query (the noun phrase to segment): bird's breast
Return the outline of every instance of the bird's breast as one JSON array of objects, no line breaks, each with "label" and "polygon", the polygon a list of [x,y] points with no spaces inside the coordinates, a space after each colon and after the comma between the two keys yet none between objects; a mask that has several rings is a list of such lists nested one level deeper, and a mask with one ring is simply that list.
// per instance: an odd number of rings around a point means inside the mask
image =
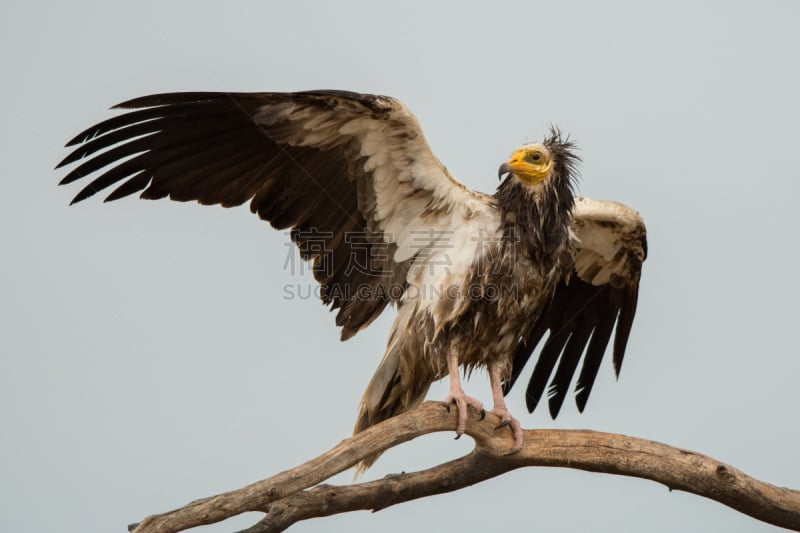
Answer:
[{"label": "bird's breast", "polygon": [[401,328],[413,335],[416,353],[421,353],[439,376],[445,375],[446,369],[445,358],[449,347],[457,347],[460,363],[468,369],[485,365],[492,361],[499,361],[506,372],[510,371],[511,358],[519,338],[526,332],[552,293],[550,276],[542,274],[529,257],[518,252],[518,248],[503,242],[501,232],[479,235],[454,232],[453,247],[430,250],[429,255],[415,264],[409,275],[409,284],[398,319],[406,323]]}]

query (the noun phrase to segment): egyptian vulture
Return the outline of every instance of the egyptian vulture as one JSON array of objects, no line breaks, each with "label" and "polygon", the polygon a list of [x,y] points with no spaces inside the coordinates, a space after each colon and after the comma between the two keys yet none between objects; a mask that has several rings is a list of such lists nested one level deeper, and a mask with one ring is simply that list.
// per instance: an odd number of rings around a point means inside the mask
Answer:
[{"label": "egyptian vulture", "polygon": [[[140,197],[236,206],[249,201],[251,211],[278,229],[289,228],[303,259],[311,262],[323,303],[334,310],[343,341],[369,325],[389,304],[398,308],[385,353],[360,402],[355,433],[421,404],[432,382],[448,375],[450,388],[444,405],[457,405],[457,437],[464,432],[470,407],[483,414],[482,404],[462,391],[459,370],[488,369],[494,412],[513,431],[512,453],[522,447],[523,435],[519,422],[509,414],[504,398],[542,338],[549,332],[527,385],[526,402],[531,413],[546,391],[551,416],[557,416],[582,359],[575,386],[577,407],[583,411],[614,328],[613,363],[618,375],[636,309],[641,266],[646,254],[645,226],[638,213],[619,203],[593,200],[574,196],[578,158],[573,144],[553,128],[543,142],[521,145],[499,168],[500,184],[493,196],[473,191],[454,178],[433,154],[414,115],[400,102],[390,97],[338,91],[312,91],[291,93],[174,93],[134,98],[115,107],[130,110],[84,130],[66,145],[76,147],[58,167],[86,159],[61,180],[61,185],[93,177],[74,197],[73,204],[114,185],[107,202],[141,191]],[[360,465],[362,469],[373,463],[374,456]]]}]

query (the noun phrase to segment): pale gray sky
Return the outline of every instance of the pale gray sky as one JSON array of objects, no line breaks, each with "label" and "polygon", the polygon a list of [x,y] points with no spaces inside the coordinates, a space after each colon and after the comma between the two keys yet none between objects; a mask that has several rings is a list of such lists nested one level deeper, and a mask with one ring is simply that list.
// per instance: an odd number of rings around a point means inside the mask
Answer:
[{"label": "pale gray sky", "polygon": [[[521,389],[511,394],[510,407],[528,428],[588,428],[648,438],[712,455],[774,484],[800,488],[796,323],[798,298],[796,216],[800,71],[800,2],[600,2],[441,3],[308,2],[4,2],[0,11],[0,58],[3,76],[0,116],[4,169],[0,190],[3,260],[0,264],[0,490],[2,531],[117,531],[147,515],[266,477],[318,455],[350,434],[360,396],[382,353],[392,311],[348,343],[338,343],[332,316],[318,302],[284,298],[288,288],[311,282],[284,269],[288,239],[240,208],[233,210],[130,199],[105,205],[95,200],[67,208],[76,188],[56,188],[63,143],[85,127],[112,115],[106,107],[134,96],[176,90],[290,90],[336,88],[396,95],[416,113],[435,152],[454,174],[473,188],[493,192],[498,164],[519,144],[540,139],[551,122],[578,139],[584,160],[582,194],[625,202],[645,215],[651,252],[644,270],[638,316],[619,382],[606,360],[586,412],[580,416],[569,399],[556,423],[543,412],[525,415]],[[766,531],[772,529],[719,504],[644,481],[558,469],[528,469],[449,495],[426,499],[372,514],[361,512],[299,524],[296,531],[427,531],[447,524],[467,532],[508,527],[539,531]],[[385,455],[367,477],[431,465],[467,452],[472,442],[442,434],[421,439]],[[466,388],[488,402],[488,383],[480,374]],[[225,532],[248,526],[258,515],[206,529]],[[447,391],[442,383],[429,396],[439,400]]]}]

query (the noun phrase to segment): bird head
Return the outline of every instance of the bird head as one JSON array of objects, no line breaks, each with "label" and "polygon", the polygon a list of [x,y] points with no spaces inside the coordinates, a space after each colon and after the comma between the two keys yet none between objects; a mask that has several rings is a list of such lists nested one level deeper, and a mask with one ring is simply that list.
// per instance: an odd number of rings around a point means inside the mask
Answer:
[{"label": "bird head", "polygon": [[548,137],[541,143],[533,143],[524,145],[513,152],[507,161],[502,164],[498,171],[498,177],[502,179],[504,175],[509,174],[524,186],[535,189],[544,182],[550,180],[562,181],[571,187],[573,180],[577,173],[576,168],[580,158],[574,153],[575,145],[567,138],[563,140],[558,128],[552,128]]},{"label": "bird head", "polygon": [[550,150],[543,144],[534,143],[536,144],[527,144],[515,150],[511,155],[508,160],[501,165],[498,171],[498,177],[500,178],[509,173],[522,183],[528,186],[534,186],[540,183],[549,177],[553,169],[553,159]]}]

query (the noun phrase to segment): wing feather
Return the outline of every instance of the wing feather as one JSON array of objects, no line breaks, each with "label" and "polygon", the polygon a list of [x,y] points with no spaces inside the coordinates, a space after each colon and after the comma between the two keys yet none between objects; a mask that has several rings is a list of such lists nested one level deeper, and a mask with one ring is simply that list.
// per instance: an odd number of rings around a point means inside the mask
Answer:
[{"label": "wing feather", "polygon": [[[450,176],[431,151],[414,116],[401,102],[387,97],[336,91],[312,91],[295,93],[178,93],[150,95],[124,102],[115,107],[128,111],[82,131],[67,144],[76,147],[58,166],[81,162],[60,181],[64,184],[93,177],[74,197],[73,204],[111,187],[107,202],[138,192],[145,199],[168,198],[231,207],[250,201],[250,210],[279,229],[289,228],[303,258],[312,261],[315,277],[322,285],[322,301],[338,311],[336,323],[342,327],[342,338],[348,338],[375,319],[388,304],[401,296],[410,259],[425,246],[425,241],[408,244],[408,236],[418,230],[450,230],[450,211],[467,210],[478,195]],[[353,268],[353,262],[363,257],[369,270]],[[357,287],[372,289],[359,294]]]},{"label": "wing feather", "polygon": [[554,419],[557,415],[582,358],[583,362],[575,387],[577,408],[583,412],[613,331],[613,359],[615,374],[619,374],[636,309],[641,268],[647,252],[645,225],[640,215],[622,204],[578,197],[574,206],[572,229],[576,236],[575,269],[571,278],[560,283],[546,311],[537,318],[526,336],[521,339],[514,357],[511,379],[504,385],[507,393],[520,377],[528,361],[545,332],[549,332],[526,388],[526,404],[531,413],[544,393],[548,389],[550,414]]}]

